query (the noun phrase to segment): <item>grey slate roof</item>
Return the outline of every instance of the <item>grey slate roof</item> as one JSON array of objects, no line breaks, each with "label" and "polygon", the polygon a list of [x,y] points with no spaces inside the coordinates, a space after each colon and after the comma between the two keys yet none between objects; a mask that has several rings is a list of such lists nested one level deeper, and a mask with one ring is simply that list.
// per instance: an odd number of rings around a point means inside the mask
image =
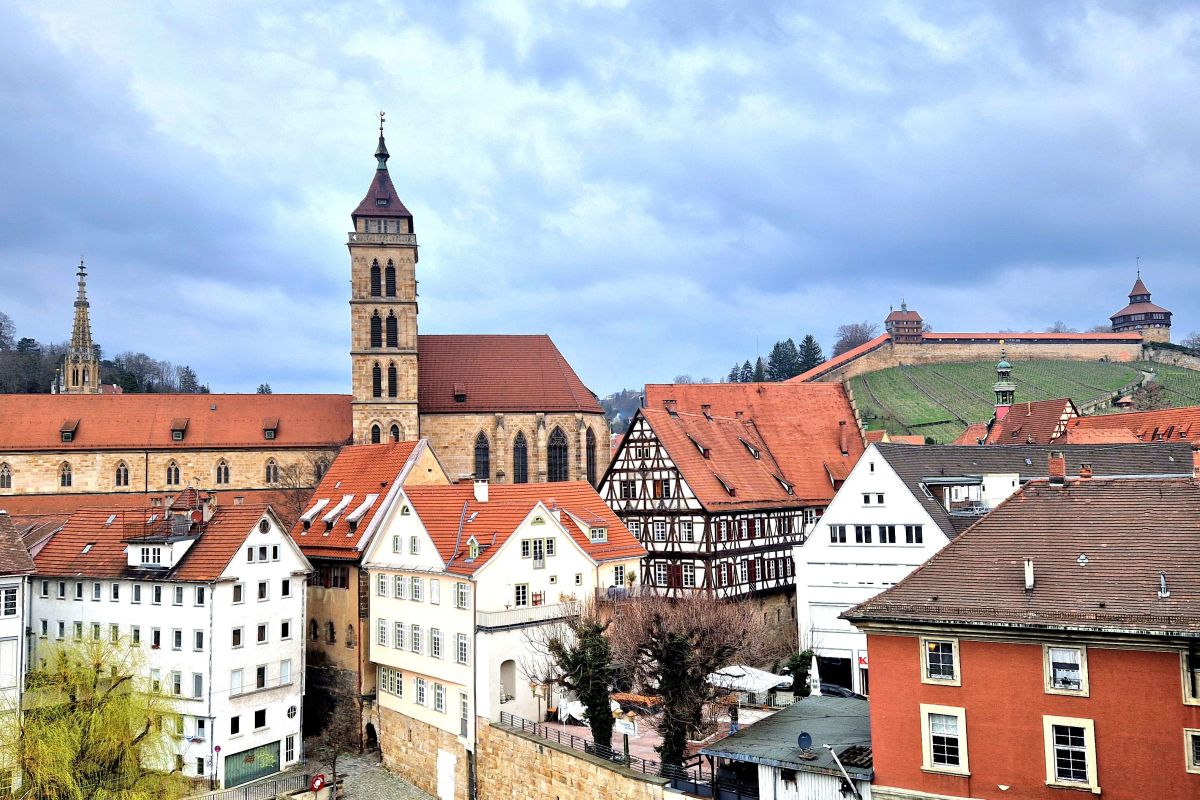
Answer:
[{"label": "grey slate roof", "polygon": [[953,538],[979,520],[979,516],[952,515],[939,502],[924,491],[921,485],[927,479],[963,478],[1002,473],[1018,473],[1021,485],[1032,479],[1048,477],[1048,453],[1059,450],[1065,456],[1067,477],[1078,476],[1081,464],[1090,464],[1095,477],[1144,476],[1191,477],[1193,468],[1190,442],[1162,443],[1042,446],[1034,445],[991,445],[987,446],[875,444],[877,449],[947,537]]},{"label": "grey slate roof", "polygon": [[[871,740],[869,702],[861,699],[819,696],[806,698],[701,750],[701,754],[794,770],[842,776],[826,744],[832,745],[852,778],[869,781],[874,774],[869,764]],[[816,756],[811,760],[802,759],[797,740],[801,732],[811,734],[813,744],[810,752]],[[843,756],[851,747],[855,750]]]}]

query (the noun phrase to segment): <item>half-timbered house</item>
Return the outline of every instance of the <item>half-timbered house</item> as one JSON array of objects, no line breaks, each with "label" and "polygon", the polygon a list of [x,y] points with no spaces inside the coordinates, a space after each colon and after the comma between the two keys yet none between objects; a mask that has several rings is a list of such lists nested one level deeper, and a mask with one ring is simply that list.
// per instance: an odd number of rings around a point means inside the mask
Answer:
[{"label": "half-timbered house", "polygon": [[647,407],[638,410],[601,483],[600,494],[650,553],[642,565],[641,586],[673,597],[702,591],[728,598],[754,597],[763,601],[764,620],[770,625],[785,625],[794,618],[794,575],[789,550],[802,542],[865,447],[843,388],[835,384],[647,385]]}]

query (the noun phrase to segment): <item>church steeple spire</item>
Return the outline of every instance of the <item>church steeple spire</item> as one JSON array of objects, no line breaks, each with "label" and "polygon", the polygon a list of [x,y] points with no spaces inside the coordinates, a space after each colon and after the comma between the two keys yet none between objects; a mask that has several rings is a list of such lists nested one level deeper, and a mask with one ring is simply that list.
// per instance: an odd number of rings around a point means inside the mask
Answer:
[{"label": "church steeple spire", "polygon": [[385,141],[384,134],[385,112],[381,110],[379,113],[380,120],[378,145],[375,154],[377,161],[377,170],[387,170],[387,163],[389,156]]},{"label": "church steeple spire", "polygon": [[83,353],[92,354],[93,346],[90,327],[89,305],[86,292],[86,280],[87,274],[84,260],[81,258],[77,273],[77,297],[74,304],[74,321],[70,349],[72,353]]},{"label": "church steeple spire", "polygon": [[86,287],[87,270],[82,256],[77,271],[77,295],[74,305],[74,317],[71,339],[61,372],[55,384],[58,390],[68,394],[99,393],[99,364],[96,354],[90,327],[90,305],[87,298]]}]

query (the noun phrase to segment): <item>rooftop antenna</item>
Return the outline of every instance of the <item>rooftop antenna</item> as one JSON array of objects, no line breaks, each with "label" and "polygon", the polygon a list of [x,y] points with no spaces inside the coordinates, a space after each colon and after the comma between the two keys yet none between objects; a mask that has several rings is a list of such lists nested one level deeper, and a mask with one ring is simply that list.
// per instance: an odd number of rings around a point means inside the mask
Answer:
[{"label": "rooftop antenna", "polygon": [[1140,278],[1140,256],[1136,256],[1137,277]]}]

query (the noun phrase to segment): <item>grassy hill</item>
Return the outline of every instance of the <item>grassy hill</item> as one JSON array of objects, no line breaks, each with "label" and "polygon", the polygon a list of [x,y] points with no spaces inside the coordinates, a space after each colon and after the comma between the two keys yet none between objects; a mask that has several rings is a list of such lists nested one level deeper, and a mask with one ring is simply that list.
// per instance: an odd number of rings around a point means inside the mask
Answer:
[{"label": "grassy hill", "polygon": [[[925,435],[940,443],[950,442],[963,431],[968,423],[988,421],[993,413],[992,384],[996,381],[994,360],[891,368],[856,377],[850,380],[860,412],[870,429],[884,428],[892,433]],[[1071,397],[1078,406],[1103,398],[1139,379],[1143,370],[1154,370],[1173,405],[1200,405],[1200,372],[1156,363],[1119,364],[1115,363],[1043,360],[1015,361],[1012,366],[1018,401]]]}]

